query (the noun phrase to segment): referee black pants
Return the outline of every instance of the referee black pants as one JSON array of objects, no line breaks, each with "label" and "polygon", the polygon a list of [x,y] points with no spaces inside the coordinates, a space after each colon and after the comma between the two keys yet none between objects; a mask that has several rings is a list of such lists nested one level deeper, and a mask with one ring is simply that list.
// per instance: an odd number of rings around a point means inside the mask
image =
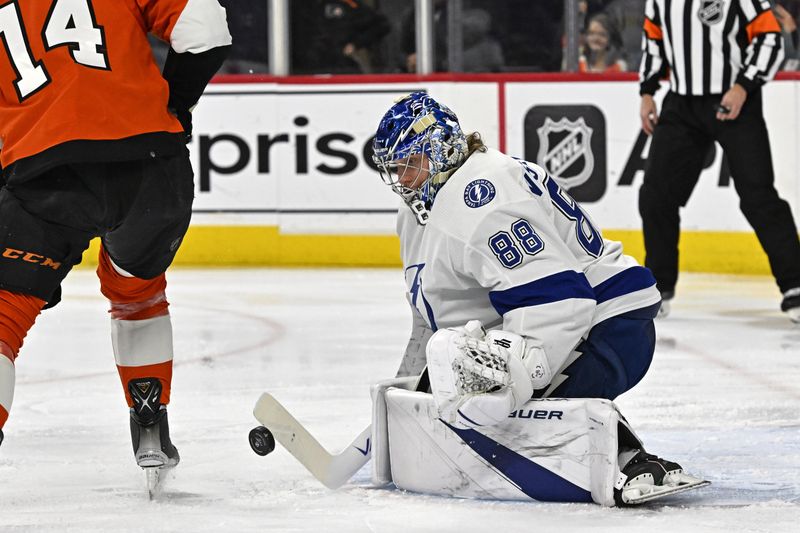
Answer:
[{"label": "referee black pants", "polygon": [[749,94],[739,117],[732,121],[720,121],[715,118],[721,96],[683,96],[670,92],[666,96],[653,137],[645,170],[644,182],[639,193],[639,209],[642,220],[646,253],[645,264],[654,274],[661,293],[674,291],[678,276],[678,245],[680,229],[680,208],[686,204],[698,180],[705,158],[715,141],[719,142],[727,157],[733,182],[740,201],[740,209],[754,230],[769,259],[770,266],[781,292],[800,286],[800,242],[789,204],[779,197],[774,187],[774,176],[767,130],[763,117],[761,91]]}]

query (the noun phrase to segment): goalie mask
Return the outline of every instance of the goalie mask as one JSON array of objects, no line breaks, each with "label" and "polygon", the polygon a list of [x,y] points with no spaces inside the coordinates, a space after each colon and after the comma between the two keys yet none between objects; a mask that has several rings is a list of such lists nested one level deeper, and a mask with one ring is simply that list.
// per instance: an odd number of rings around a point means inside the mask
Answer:
[{"label": "goalie mask", "polygon": [[373,144],[374,153],[373,159],[378,168],[383,181],[399,194],[415,214],[419,223],[425,225],[436,194],[452,172],[462,164],[468,153],[466,137],[462,131],[456,116],[451,110],[423,92],[414,92],[397,101],[381,119]]}]

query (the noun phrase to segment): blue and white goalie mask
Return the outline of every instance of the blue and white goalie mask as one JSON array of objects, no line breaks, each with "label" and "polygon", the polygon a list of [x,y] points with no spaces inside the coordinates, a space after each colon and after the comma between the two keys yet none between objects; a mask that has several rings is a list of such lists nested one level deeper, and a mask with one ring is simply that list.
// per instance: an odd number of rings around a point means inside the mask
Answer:
[{"label": "blue and white goalie mask", "polygon": [[397,101],[386,113],[379,124],[373,145],[374,152],[373,159],[384,182],[400,195],[415,214],[420,224],[426,224],[428,217],[428,211],[432,206],[436,193],[452,172],[464,162],[468,153],[467,140],[454,113],[424,92],[414,92]]}]

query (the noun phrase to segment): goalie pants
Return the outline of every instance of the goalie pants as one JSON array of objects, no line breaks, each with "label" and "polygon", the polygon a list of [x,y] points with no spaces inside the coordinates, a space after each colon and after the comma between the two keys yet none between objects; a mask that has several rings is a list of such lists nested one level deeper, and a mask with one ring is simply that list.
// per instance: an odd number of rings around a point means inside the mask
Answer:
[{"label": "goalie pants", "polygon": [[731,121],[719,121],[715,117],[721,95],[683,96],[671,92],[666,95],[653,136],[645,170],[644,181],[639,193],[639,209],[642,220],[646,253],[645,266],[652,270],[661,293],[674,291],[678,276],[678,246],[680,230],[680,208],[685,206],[698,180],[706,158],[716,141],[721,145],[728,163],[733,183],[740,200],[740,209],[755,232],[769,260],[770,266],[781,292],[800,286],[800,242],[789,204],[780,198],[774,186],[774,175],[767,129],[763,118],[761,91],[757,90],[749,94],[738,118]]},{"label": "goalie pants", "polygon": [[[545,396],[555,398],[600,398],[612,400],[638,383],[645,376],[653,357],[656,339],[653,321],[660,307],[660,303],[628,312],[608,319],[594,326],[587,337],[576,349],[581,355],[560,373],[567,378],[552,391],[548,389],[535,392],[534,398]],[[559,380],[558,375],[553,381]]]}]

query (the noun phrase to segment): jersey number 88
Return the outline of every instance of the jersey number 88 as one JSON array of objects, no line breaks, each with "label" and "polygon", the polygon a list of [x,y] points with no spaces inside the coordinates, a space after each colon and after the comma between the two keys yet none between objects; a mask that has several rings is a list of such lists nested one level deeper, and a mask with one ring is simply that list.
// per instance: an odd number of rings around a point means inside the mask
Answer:
[{"label": "jersey number 88", "polygon": [[[489,240],[489,247],[504,267],[511,269],[522,263],[523,259],[522,254],[509,233],[504,231],[500,231],[492,236]],[[544,249],[544,243],[528,221],[524,219],[520,219],[511,224],[511,231],[525,253],[532,256]]]}]

